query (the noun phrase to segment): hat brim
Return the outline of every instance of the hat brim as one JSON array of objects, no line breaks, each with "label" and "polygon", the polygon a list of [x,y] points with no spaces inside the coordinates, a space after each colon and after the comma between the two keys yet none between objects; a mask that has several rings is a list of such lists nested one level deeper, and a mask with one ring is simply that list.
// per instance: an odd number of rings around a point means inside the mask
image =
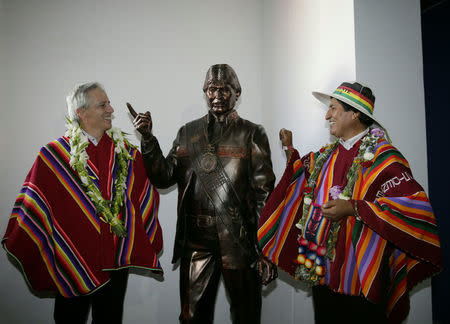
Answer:
[{"label": "hat brim", "polygon": [[360,107],[354,102],[344,97],[337,94],[330,94],[321,92],[313,91],[312,93],[315,98],[321,102],[327,106],[325,107],[329,107],[331,100],[332,97],[348,104],[371,119],[382,128],[384,129],[383,125],[375,118],[371,115],[365,110]]}]

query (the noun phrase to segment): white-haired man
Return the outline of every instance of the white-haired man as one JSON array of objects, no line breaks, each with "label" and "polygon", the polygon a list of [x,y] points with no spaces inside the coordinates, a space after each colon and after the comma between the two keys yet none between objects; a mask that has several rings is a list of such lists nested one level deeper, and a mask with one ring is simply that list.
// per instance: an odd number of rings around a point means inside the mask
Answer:
[{"label": "white-haired man", "polygon": [[111,122],[114,110],[104,89],[100,84],[93,82],[77,86],[67,97],[68,113],[66,135],[42,147],[36,160],[28,174],[14,206],[2,243],[7,253],[19,262],[24,275],[31,288],[36,291],[48,291],[56,293],[54,317],[56,323],[85,323],[91,307],[94,323],[121,323],[129,268],[134,266],[162,273],[157,254],[162,250],[162,237],[157,215],[159,195],[147,179],[140,152],[125,139],[121,131],[113,127]]}]

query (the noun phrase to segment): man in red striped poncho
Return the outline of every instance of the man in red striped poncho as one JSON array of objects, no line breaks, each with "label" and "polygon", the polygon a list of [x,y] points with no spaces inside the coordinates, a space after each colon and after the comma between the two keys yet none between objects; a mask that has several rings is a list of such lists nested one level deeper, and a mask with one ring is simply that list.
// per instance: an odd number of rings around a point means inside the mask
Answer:
[{"label": "man in red striped poncho", "polygon": [[97,83],[87,83],[76,87],[67,98],[68,108],[68,131],[66,135],[42,147],[36,160],[28,174],[16,200],[2,244],[8,254],[18,261],[26,280],[34,291],[48,291],[56,293],[54,317],[56,323],[86,323],[90,305],[94,323],[121,323],[129,267],[145,268],[157,273],[163,273],[157,257],[162,248],[162,234],[157,217],[159,194],[147,179],[141,153],[124,138],[122,132],[111,125],[113,109],[103,88]]},{"label": "man in red striped poncho", "polygon": [[321,148],[319,152],[307,154],[300,159],[298,151],[292,147],[292,133],[284,128],[280,132],[280,139],[285,148],[288,162],[285,172],[266,205],[260,218],[258,239],[264,254],[282,269],[297,279],[311,283],[316,323],[400,323],[409,313],[409,291],[419,282],[441,270],[442,264],[436,221],[428,198],[422,187],[414,180],[408,163],[398,150],[387,141],[388,136],[373,116],[374,96],[369,88],[356,83],[343,83],[331,94],[313,92],[314,96],[329,107],[325,117],[330,125],[330,133],[338,139],[334,142]]}]

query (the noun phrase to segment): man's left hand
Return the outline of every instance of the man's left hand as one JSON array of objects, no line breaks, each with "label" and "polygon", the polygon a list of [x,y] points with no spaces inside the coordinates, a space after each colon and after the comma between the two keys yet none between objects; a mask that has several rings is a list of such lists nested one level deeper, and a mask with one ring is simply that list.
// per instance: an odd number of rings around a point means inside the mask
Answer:
[{"label": "man's left hand", "polygon": [[262,255],[258,257],[257,266],[258,273],[262,281],[262,284],[265,285],[269,284],[272,281],[278,277],[277,266],[263,256]]},{"label": "man's left hand", "polygon": [[345,217],[345,216],[349,216],[354,215],[353,207],[350,201],[341,199],[334,199],[336,200],[331,200],[322,205],[321,209],[323,216],[333,221],[338,221]]}]

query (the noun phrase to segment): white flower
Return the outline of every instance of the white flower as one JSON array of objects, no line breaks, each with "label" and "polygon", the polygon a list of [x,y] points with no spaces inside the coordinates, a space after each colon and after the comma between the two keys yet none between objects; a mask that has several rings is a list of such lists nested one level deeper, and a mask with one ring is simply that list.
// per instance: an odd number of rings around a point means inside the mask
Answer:
[{"label": "white flower", "polygon": [[96,199],[96,200],[99,204],[103,199],[103,198],[98,191],[97,189],[93,194],[93,198]]},{"label": "white flower", "polygon": [[342,193],[340,194],[339,195],[339,199],[345,200],[349,200],[351,198],[347,196]]},{"label": "white flower", "polygon": [[107,134],[114,139],[120,141],[118,142],[123,142],[123,137],[122,133],[120,129],[116,127],[111,127],[108,131],[107,129]]},{"label": "white flower", "polygon": [[73,166],[76,162],[76,159],[74,155],[71,155],[69,163],[73,168]]},{"label": "white flower", "polygon": [[86,151],[85,150],[83,151],[79,154],[79,158],[80,162],[82,162],[83,164],[85,168],[87,164],[87,159],[88,161],[89,157]]},{"label": "white flower", "polygon": [[71,146],[71,155],[78,155],[80,150],[79,151],[79,146],[77,145],[75,145],[71,143],[70,142]]},{"label": "white flower", "polygon": [[114,226],[119,225],[120,223],[120,221],[116,218],[112,218],[110,222],[111,225]]},{"label": "white flower", "polygon": [[304,204],[309,205],[311,204],[312,200],[312,199],[308,197],[304,197]]},{"label": "white flower", "polygon": [[365,136],[362,140],[363,143],[366,143],[371,141],[371,138],[369,136]]},{"label": "white flower", "polygon": [[79,133],[80,141],[80,145],[84,143],[87,143],[88,141],[88,140],[87,136],[83,133],[82,133],[80,129],[80,135]]},{"label": "white flower", "polygon": [[88,182],[88,177],[84,176],[80,176],[80,179],[84,185],[88,185],[89,181]]},{"label": "white flower", "polygon": [[374,158],[374,154],[370,152],[365,152],[363,156],[364,160],[369,161],[367,160],[372,160]]}]

